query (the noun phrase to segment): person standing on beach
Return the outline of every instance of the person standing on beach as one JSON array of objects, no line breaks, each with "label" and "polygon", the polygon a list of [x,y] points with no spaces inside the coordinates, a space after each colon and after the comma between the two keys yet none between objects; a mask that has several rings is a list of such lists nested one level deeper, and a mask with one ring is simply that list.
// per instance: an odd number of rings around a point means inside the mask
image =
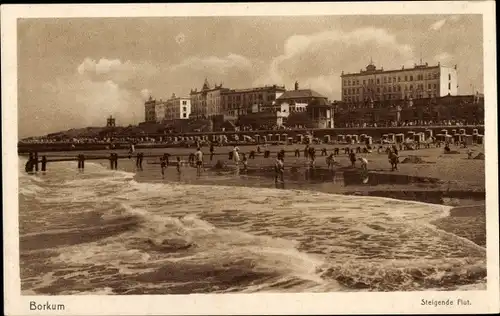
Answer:
[{"label": "person standing on beach", "polygon": [[247,157],[245,153],[242,153],[242,157],[243,169],[244,172],[247,172],[248,165],[248,161]]},{"label": "person standing on beach", "polygon": [[197,175],[199,176],[201,175],[201,171],[203,166],[203,154],[200,148],[198,147],[196,152],[195,153],[196,163],[197,171]]},{"label": "person standing on beach", "polygon": [[361,168],[363,172],[367,172],[368,171],[367,167],[368,163],[367,159],[363,157],[359,157],[358,160],[359,160],[361,164]]},{"label": "person standing on beach", "polygon": [[177,163],[177,168],[176,166],[178,174],[182,173],[181,172],[181,160],[179,156],[178,155],[176,159]]},{"label": "person standing on beach", "polygon": [[167,163],[164,157],[160,158],[161,171],[162,177],[164,180],[165,175],[165,171],[167,166]]},{"label": "person standing on beach", "polygon": [[211,142],[210,147],[210,161],[214,160],[213,159],[215,149],[214,148],[213,144]]},{"label": "person standing on beach", "polygon": [[45,155],[43,155],[41,161],[41,170],[44,174],[46,171],[47,159]]},{"label": "person standing on beach", "polygon": [[239,153],[239,148],[235,146],[233,149],[233,156],[232,154],[233,162],[234,160],[236,166],[238,166],[240,160]]},{"label": "person standing on beach", "polygon": [[34,155],[34,160],[35,172],[38,172],[39,168],[38,152],[35,152]]},{"label": "person standing on beach", "polygon": [[309,151],[309,145],[306,145],[304,149],[304,156],[307,160],[308,157]]},{"label": "person standing on beach", "polygon": [[165,161],[166,165],[167,168],[169,164],[169,159],[170,155],[169,153],[164,153],[163,156],[163,160]]},{"label": "person standing on beach", "polygon": [[391,165],[391,171],[398,170],[397,166],[399,161],[399,157],[398,156],[395,152],[391,151],[390,151],[388,155],[389,161]]},{"label": "person standing on beach", "polygon": [[355,155],[354,150],[351,150],[349,154],[349,156],[351,163],[351,167],[355,168],[353,167],[355,167],[356,159],[356,153]]},{"label": "person standing on beach", "polygon": [[279,179],[283,184],[284,180],[284,162],[282,156],[278,154],[275,164],[275,183],[279,183],[278,182]]}]

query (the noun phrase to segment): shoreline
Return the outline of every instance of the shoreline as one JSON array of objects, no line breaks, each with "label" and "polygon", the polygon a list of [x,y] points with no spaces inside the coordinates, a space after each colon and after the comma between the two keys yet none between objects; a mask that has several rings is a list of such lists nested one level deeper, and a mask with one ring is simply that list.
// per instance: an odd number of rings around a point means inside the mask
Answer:
[{"label": "shoreline", "polygon": [[[447,183],[426,185],[417,183],[367,186],[361,185],[346,186],[342,183],[317,179],[320,181],[307,182],[302,179],[294,179],[286,176],[284,185],[274,183],[273,177],[263,175],[258,172],[251,174],[238,173],[234,168],[227,168],[223,170],[215,170],[207,167],[200,177],[196,176],[196,169],[189,166],[184,166],[179,176],[174,165],[167,168],[165,179],[161,178],[159,165],[145,163],[144,171],[135,171],[135,160],[131,159],[120,163],[118,170],[134,173],[134,180],[141,183],[179,183],[193,185],[215,185],[234,186],[254,188],[270,188],[286,190],[302,190],[332,194],[379,197],[441,205],[450,207],[449,215],[431,222],[434,227],[467,239],[482,247],[486,247],[486,223],[485,190],[450,189]],[[109,168],[105,163],[101,162],[104,167]]]}]

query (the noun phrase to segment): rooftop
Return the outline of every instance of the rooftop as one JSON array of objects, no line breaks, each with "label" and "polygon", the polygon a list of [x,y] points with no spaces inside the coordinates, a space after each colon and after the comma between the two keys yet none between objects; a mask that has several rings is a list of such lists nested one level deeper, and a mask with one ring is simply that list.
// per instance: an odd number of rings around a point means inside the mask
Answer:
[{"label": "rooftop", "polygon": [[[366,66],[365,70],[361,69],[359,72],[355,73],[344,73],[344,71],[342,71],[341,77],[345,77],[363,75],[369,74],[386,73],[398,72],[419,69],[429,69],[442,67],[448,67],[442,65],[438,62],[438,64],[434,66],[429,66],[428,63],[423,63],[417,64],[415,63],[413,67],[409,68],[405,68],[403,65],[401,69],[396,69],[386,70],[385,71],[383,67],[379,68],[378,68],[372,63],[374,62],[370,62],[370,64]],[[455,64],[454,68],[456,69],[457,67]]]},{"label": "rooftop", "polygon": [[324,96],[313,90],[309,89],[300,89],[296,90],[292,90],[284,92],[277,100],[297,99],[302,98],[315,98],[326,99],[328,98]]}]

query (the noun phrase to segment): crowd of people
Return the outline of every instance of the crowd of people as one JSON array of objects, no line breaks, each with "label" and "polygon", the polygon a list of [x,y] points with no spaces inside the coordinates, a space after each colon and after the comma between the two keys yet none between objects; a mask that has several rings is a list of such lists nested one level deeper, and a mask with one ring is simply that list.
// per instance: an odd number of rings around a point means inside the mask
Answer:
[{"label": "crowd of people", "polygon": [[416,127],[429,126],[454,126],[458,127],[470,125],[484,125],[484,121],[450,120],[408,120],[398,122],[391,120],[386,121],[368,122],[361,121],[340,123],[336,125],[336,127],[349,128],[355,128],[378,127],[401,127],[412,126]]}]

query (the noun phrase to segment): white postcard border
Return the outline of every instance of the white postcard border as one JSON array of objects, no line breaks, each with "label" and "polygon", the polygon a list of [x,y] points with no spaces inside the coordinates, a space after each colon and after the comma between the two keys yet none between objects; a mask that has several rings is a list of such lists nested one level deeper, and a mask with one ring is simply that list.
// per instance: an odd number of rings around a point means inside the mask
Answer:
[{"label": "white postcard border", "polygon": [[[84,5],[18,5],[2,6],[1,16],[2,48],[2,141],[4,244],[4,274],[5,312],[10,315],[137,315],[252,314],[370,314],[415,313],[421,314],[438,313],[465,313],[469,314],[499,312],[498,193],[497,105],[496,90],[496,49],[495,2],[424,2],[330,3],[295,3],[285,6],[279,3],[198,4]],[[330,15],[390,14],[483,14],[484,64],[485,124],[486,145],[487,219],[487,268],[488,278],[486,291],[445,292],[440,291],[375,293],[359,292],[340,293],[260,294],[149,295],[135,296],[96,296],[89,295],[61,296],[20,296],[18,211],[17,104],[17,18],[68,17],[217,16]],[[421,299],[459,299],[471,299],[472,306],[450,307],[429,307],[420,305]],[[29,311],[30,301],[64,304],[66,309],[62,311]]]}]

